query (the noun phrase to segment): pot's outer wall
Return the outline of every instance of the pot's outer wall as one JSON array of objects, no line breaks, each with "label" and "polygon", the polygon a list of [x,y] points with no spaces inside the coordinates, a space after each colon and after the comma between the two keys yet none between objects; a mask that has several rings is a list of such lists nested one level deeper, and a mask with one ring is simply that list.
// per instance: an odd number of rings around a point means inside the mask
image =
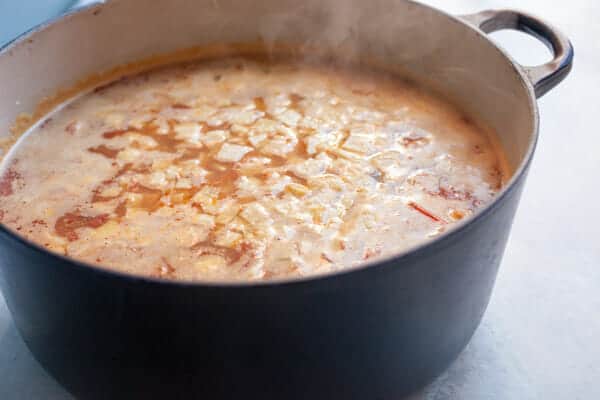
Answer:
[{"label": "pot's outer wall", "polygon": [[[36,358],[75,395],[82,398],[198,398],[325,399],[396,399],[431,379],[449,365],[470,339],[487,305],[525,177],[526,167],[497,201],[465,225],[429,245],[385,263],[345,273],[309,280],[274,284],[237,286],[165,283],[110,273],[75,263],[39,250],[0,228],[0,285],[19,331]],[[5,131],[18,112],[31,110],[39,99],[93,72],[139,58],[196,44],[224,41],[267,39],[278,29],[264,31],[262,23],[270,18],[281,24],[282,39],[311,39],[315,31],[323,43],[334,46],[340,32],[350,32],[357,54],[366,54],[409,69],[439,83],[439,89],[498,131],[514,166],[527,163],[529,146],[535,140],[537,125],[531,90],[513,64],[481,34],[438,12],[410,2],[378,0],[366,3],[356,0],[344,0],[340,10],[362,9],[362,15],[337,18],[323,28],[334,2],[306,1],[298,11],[293,0],[251,2],[228,0],[218,2],[118,0],[69,16],[0,53],[0,130]]]},{"label": "pot's outer wall", "polygon": [[309,281],[257,287],[224,287],[174,286],[104,274],[57,259],[51,259],[3,232],[0,241],[2,255],[2,289],[19,331],[38,360],[63,384],[78,397],[103,399],[160,398],[195,398],[332,399],[394,399],[418,387],[441,372],[461,351],[478,325],[489,299],[523,183],[524,176],[487,215],[432,247],[396,261],[346,274]]}]

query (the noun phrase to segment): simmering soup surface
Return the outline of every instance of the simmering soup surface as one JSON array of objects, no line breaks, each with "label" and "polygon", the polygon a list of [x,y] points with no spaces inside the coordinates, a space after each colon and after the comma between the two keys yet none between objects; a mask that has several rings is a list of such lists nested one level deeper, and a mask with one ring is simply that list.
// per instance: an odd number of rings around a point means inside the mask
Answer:
[{"label": "simmering soup surface", "polygon": [[435,237],[491,200],[507,175],[502,156],[488,135],[451,106],[393,76],[368,71],[279,61],[270,63],[244,58],[227,58],[165,68],[120,80],[90,92],[61,108],[21,139],[4,161],[0,187],[0,217],[3,223],[27,238],[55,252],[120,271],[169,279],[192,280],[255,280],[312,275],[351,267],[369,260],[399,252]]}]

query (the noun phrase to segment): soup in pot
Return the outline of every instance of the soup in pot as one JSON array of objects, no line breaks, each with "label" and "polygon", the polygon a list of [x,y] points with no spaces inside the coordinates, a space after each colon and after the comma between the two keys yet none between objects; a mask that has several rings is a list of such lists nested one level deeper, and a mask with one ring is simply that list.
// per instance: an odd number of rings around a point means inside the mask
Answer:
[{"label": "soup in pot", "polygon": [[25,134],[5,157],[0,185],[0,217],[4,225],[53,252],[122,272],[167,279],[213,281],[259,280],[315,275],[348,268],[410,249],[439,235],[492,200],[508,176],[503,156],[492,135],[447,102],[393,75],[364,69],[239,57],[230,57],[162,68],[116,81],[84,94],[60,108]]}]

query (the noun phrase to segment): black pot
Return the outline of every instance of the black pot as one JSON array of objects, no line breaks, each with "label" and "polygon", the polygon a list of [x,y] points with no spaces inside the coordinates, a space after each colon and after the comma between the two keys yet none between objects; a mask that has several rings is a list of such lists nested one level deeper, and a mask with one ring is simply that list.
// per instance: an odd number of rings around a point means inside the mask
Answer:
[{"label": "black pot", "polygon": [[[515,11],[493,11],[457,18],[409,1],[373,0],[367,4],[358,0],[328,2],[308,1],[299,6],[294,0],[250,2],[231,0],[219,2],[116,0],[68,14],[23,36],[0,52],[0,128],[6,128],[20,111],[31,110],[42,97],[93,72],[155,53],[208,43],[274,40],[286,42],[311,41],[334,48],[340,32],[349,34],[357,55],[375,58],[431,84],[477,118],[497,131],[515,172],[510,182],[490,205],[440,237],[413,250],[378,263],[325,276],[289,281],[233,284],[181,283],[131,276],[105,270],[50,253],[0,226],[0,285],[19,332],[34,355],[51,374],[77,396],[102,399],[132,398],[395,399],[427,383],[452,362],[471,338],[487,306],[537,138],[536,98],[561,81],[571,68],[573,49],[567,40],[553,28],[535,18]],[[535,68],[520,67],[490,41],[483,31],[510,28],[530,32],[549,43],[555,54],[553,62]]]}]

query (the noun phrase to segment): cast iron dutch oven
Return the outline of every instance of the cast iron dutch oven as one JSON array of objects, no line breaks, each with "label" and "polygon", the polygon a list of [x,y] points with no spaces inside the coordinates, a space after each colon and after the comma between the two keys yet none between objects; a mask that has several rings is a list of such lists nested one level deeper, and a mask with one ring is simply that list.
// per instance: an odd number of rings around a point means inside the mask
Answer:
[{"label": "cast iron dutch oven", "polygon": [[[0,51],[0,131],[6,132],[19,113],[32,110],[40,99],[93,73],[148,56],[211,43],[272,42],[309,44],[332,49],[349,45],[354,54],[402,69],[431,85],[469,113],[497,131],[515,175],[491,204],[437,239],[412,250],[368,266],[317,277],[285,281],[224,284],[171,282],[111,272],[52,254],[2,227],[0,233],[2,291],[20,334],[35,357],[64,386],[78,397],[106,399],[158,398],[265,399],[395,399],[427,383],[446,368],[467,344],[486,309],[539,132],[536,99],[560,82],[571,69],[573,50],[568,40],[549,24],[522,12],[506,10],[456,17],[414,2],[402,0],[343,0],[329,1],[263,0],[259,1],[231,0],[114,0],[75,11],[28,32]],[[484,34],[504,28],[523,31],[542,39],[553,52],[553,61],[537,67],[520,67]]]}]

